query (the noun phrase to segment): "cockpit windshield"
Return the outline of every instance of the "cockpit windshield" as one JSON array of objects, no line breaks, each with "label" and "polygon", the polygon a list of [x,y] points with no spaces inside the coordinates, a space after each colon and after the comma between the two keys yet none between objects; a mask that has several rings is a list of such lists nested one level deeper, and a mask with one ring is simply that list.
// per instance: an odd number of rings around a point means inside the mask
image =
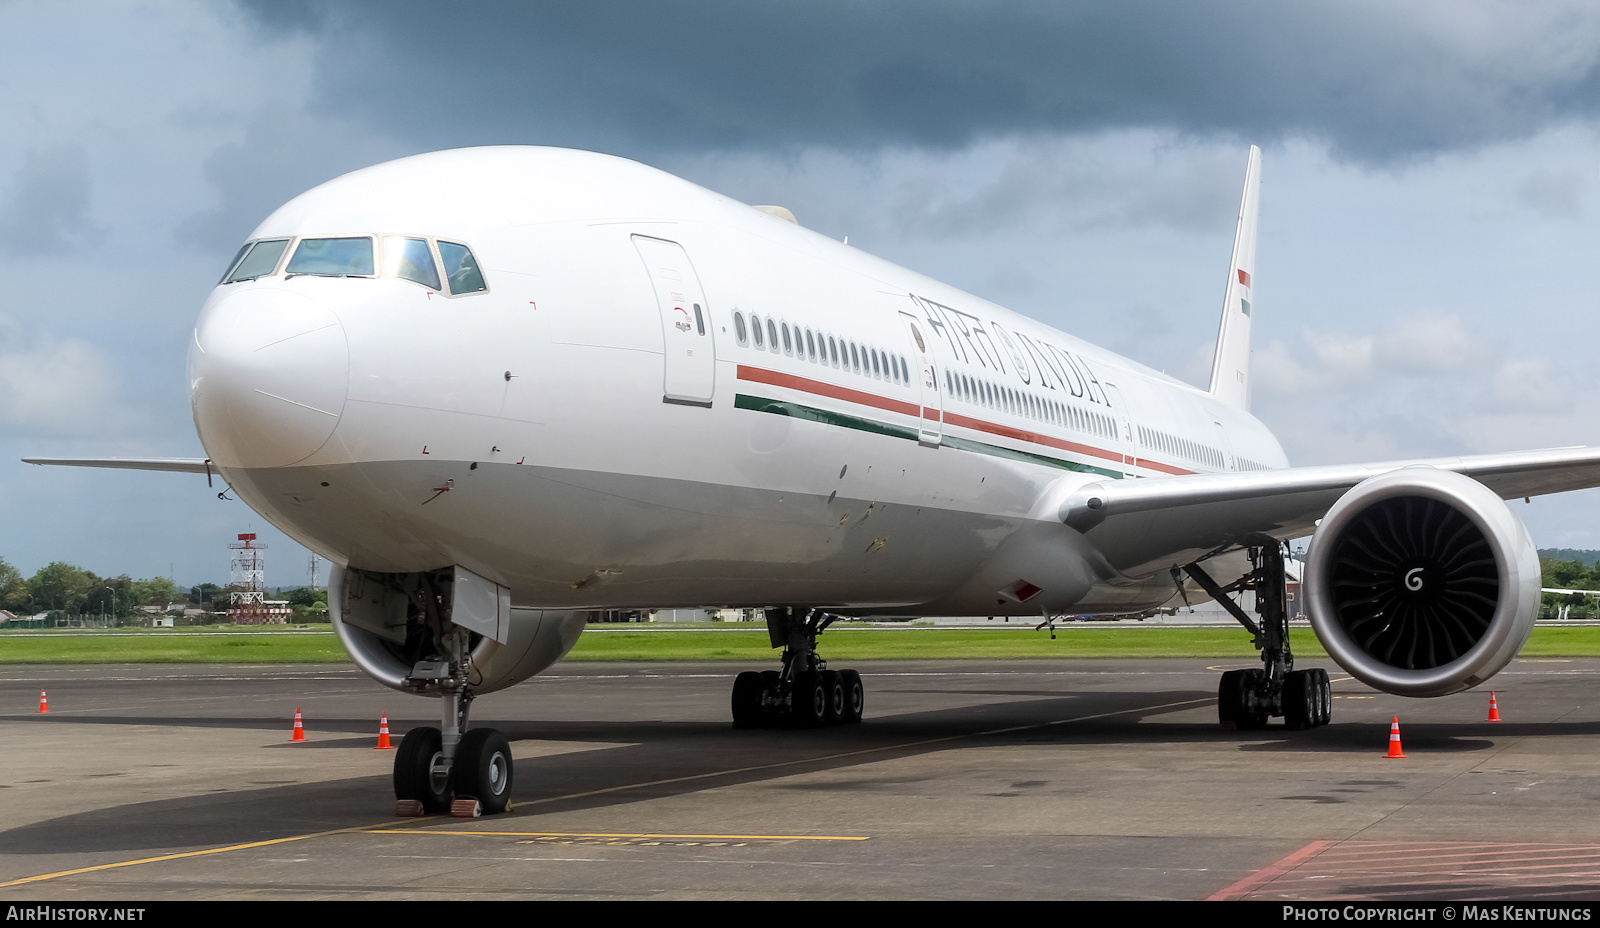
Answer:
[{"label": "cockpit windshield", "polygon": [[470,249],[464,245],[439,240],[437,244],[441,260],[453,295],[485,291],[487,287],[478,265]]},{"label": "cockpit windshield", "polygon": [[427,239],[392,235],[384,237],[384,276],[393,277],[418,283],[437,291],[441,290],[439,275]]},{"label": "cockpit windshield", "polygon": [[248,243],[242,248],[230,270],[224,277],[222,283],[231,283],[254,279],[272,274],[289,242],[286,238]]},{"label": "cockpit windshield", "polygon": [[373,276],[374,264],[372,238],[364,237],[308,238],[300,241],[285,271],[286,275],[349,276]]}]

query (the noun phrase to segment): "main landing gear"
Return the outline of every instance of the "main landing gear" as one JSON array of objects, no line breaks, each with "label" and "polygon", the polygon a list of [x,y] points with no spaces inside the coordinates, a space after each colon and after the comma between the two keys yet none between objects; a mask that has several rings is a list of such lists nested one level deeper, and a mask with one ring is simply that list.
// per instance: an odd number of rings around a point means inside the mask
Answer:
[{"label": "main landing gear", "polygon": [[[1196,563],[1183,569],[1254,636],[1254,643],[1265,666],[1261,669],[1235,670],[1223,673],[1218,690],[1218,715],[1220,724],[1229,730],[1263,728],[1270,717],[1283,717],[1286,728],[1301,730],[1327,724],[1331,719],[1331,687],[1327,672],[1320,668],[1296,671],[1289,643],[1285,567],[1281,545],[1275,541],[1248,550],[1253,570],[1227,587],[1221,587]],[[1230,597],[1231,593],[1246,590],[1254,591],[1261,623],[1258,627]]]},{"label": "main landing gear", "polygon": [[437,639],[448,658],[415,663],[406,685],[419,694],[440,696],[442,707],[441,728],[423,727],[409,730],[396,751],[393,778],[396,800],[417,800],[427,814],[450,812],[453,800],[476,800],[481,814],[498,814],[508,809],[515,769],[507,737],[496,729],[466,728],[472,695],[466,684],[471,668],[468,630],[452,625]]},{"label": "main landing gear", "polygon": [[864,705],[864,690],[860,674],[853,670],[832,671],[816,653],[816,638],[838,617],[811,610],[788,607],[765,611],[772,648],[784,647],[780,671],[744,671],[737,676],[732,690],[732,711],[734,728],[773,726],[815,727],[860,722]]}]

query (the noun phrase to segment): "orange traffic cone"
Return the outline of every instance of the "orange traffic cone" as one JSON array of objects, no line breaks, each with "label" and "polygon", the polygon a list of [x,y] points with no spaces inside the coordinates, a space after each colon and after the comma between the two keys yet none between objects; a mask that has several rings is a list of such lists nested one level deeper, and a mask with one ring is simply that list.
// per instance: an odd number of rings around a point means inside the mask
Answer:
[{"label": "orange traffic cone", "polygon": [[1402,752],[1402,748],[1400,736],[1397,715],[1392,719],[1389,748],[1386,758],[1404,758],[1407,756]]},{"label": "orange traffic cone", "polygon": [[301,710],[297,706],[292,735],[290,741],[293,742],[305,742]]},{"label": "orange traffic cone", "polygon": [[383,750],[392,749],[395,747],[391,744],[386,713],[382,713],[380,724],[379,740],[374,749]]},{"label": "orange traffic cone", "polygon": [[45,689],[41,689],[40,700],[38,712],[41,713],[48,713],[48,705],[46,693]]},{"label": "orange traffic cone", "polygon": [[1495,692],[1491,690],[1491,697],[1487,722],[1498,722],[1502,721],[1498,710]]}]

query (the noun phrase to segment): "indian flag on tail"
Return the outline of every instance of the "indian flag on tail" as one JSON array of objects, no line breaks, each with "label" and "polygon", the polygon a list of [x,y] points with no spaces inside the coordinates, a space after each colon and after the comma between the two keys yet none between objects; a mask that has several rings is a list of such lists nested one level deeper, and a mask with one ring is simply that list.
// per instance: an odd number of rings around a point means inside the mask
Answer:
[{"label": "indian flag on tail", "polygon": [[1251,283],[1251,277],[1249,273],[1242,269],[1237,269],[1237,277],[1242,289],[1240,293],[1240,308],[1243,314],[1247,316],[1251,316],[1251,305],[1249,299]]}]

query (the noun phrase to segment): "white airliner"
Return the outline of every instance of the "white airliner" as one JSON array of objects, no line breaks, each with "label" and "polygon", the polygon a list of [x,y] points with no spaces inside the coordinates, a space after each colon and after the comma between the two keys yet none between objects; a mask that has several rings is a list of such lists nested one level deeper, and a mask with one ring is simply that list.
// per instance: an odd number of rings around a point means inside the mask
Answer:
[{"label": "white airliner", "polygon": [[[511,790],[512,757],[501,733],[466,727],[470,699],[534,676],[573,647],[588,609],[763,607],[782,670],[740,674],[732,688],[735,725],[857,722],[865,698],[858,673],[828,670],[816,653],[817,636],[836,616],[1130,614],[1213,596],[1255,636],[1264,667],[1222,676],[1219,719],[1246,728],[1280,715],[1295,729],[1329,721],[1328,674],[1293,668],[1283,605],[1285,540],[1315,531],[1305,569],[1310,618],[1327,651],[1353,676],[1388,693],[1435,697],[1479,684],[1504,667],[1527,638],[1539,603],[1540,569],[1529,535],[1502,500],[1600,485],[1600,449],[1566,449],[1363,465],[1291,468],[1273,434],[1247,411],[1260,152],[1251,148],[1210,387],[1198,389],[983,300],[805,229],[782,207],[746,205],[633,161],[569,149],[494,147],[424,154],[356,171],[294,198],[257,227],[203,307],[189,353],[193,415],[207,459],[28,459],[32,462],[216,473],[262,517],[334,564],[329,593],[334,625],[357,665],[386,686],[442,699],[442,726],[409,731],[395,761],[396,796],[435,811],[462,797],[502,811]],[[1236,607],[1232,594],[1254,591],[1258,620]]]}]

